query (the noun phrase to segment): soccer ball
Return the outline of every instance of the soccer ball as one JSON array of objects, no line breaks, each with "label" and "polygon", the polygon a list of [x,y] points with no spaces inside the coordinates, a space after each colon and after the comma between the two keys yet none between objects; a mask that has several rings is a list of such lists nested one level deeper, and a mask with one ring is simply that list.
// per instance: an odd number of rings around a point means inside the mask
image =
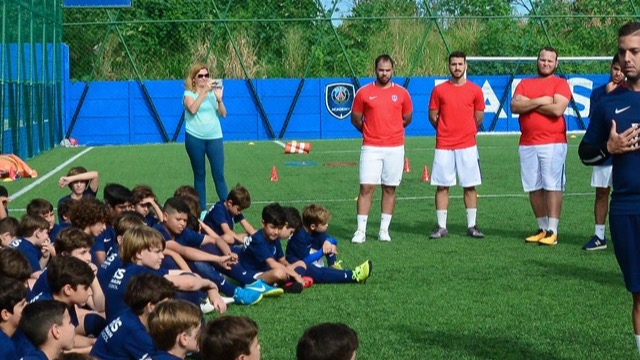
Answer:
[{"label": "soccer ball", "polygon": [[78,141],[74,138],[64,138],[60,143],[61,146],[64,147],[74,147],[78,146]]}]

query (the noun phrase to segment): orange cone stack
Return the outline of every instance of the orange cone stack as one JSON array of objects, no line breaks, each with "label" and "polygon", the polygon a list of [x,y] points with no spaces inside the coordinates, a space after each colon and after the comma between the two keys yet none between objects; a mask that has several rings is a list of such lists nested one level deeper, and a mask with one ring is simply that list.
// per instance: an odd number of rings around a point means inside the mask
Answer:
[{"label": "orange cone stack", "polygon": [[271,172],[270,181],[275,182],[279,181],[278,173],[277,172],[275,164],[272,168]]},{"label": "orange cone stack", "polygon": [[422,182],[426,182],[430,181],[430,179],[427,165],[425,165],[423,169],[422,177],[421,180]]},{"label": "orange cone stack", "polygon": [[291,141],[286,144],[285,149],[285,154],[298,154],[309,153],[310,151],[311,144],[307,142],[303,142]]},{"label": "orange cone stack", "polygon": [[404,163],[403,172],[411,172],[411,169],[410,164],[408,158],[405,157]]}]

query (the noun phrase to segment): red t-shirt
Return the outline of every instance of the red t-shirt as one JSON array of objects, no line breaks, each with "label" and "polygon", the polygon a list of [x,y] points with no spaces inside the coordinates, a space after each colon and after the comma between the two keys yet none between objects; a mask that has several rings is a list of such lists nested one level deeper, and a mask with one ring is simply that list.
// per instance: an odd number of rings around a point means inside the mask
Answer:
[{"label": "red t-shirt", "polygon": [[[566,123],[563,115],[556,118],[547,116],[535,111],[530,111],[519,115],[519,120],[521,132],[520,145],[541,145],[555,143],[566,143]],[[531,99],[543,96],[553,96],[557,94],[571,100],[572,94],[569,85],[566,80],[555,76],[551,76],[546,78],[537,78],[525,79],[520,82],[516,88],[514,95],[521,95]]]},{"label": "red t-shirt", "polygon": [[386,147],[392,147],[404,145],[404,133],[403,116],[412,113],[412,104],[410,96],[407,90],[403,87],[394,83],[388,88],[381,88],[376,86],[373,82],[360,88],[356,94],[351,112],[363,114],[363,145]]},{"label": "red t-shirt", "polygon": [[431,95],[429,106],[429,110],[438,110],[438,120],[436,134],[436,149],[443,149],[450,150],[467,148],[476,145],[477,126],[475,120],[475,112],[485,110],[485,102],[482,90],[480,87],[468,81],[459,86],[452,84],[449,80],[435,87]]}]

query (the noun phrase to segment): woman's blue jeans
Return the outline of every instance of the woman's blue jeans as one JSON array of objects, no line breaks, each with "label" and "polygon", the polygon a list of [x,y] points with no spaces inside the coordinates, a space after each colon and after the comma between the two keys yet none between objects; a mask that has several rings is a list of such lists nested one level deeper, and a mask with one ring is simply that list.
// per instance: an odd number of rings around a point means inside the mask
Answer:
[{"label": "woman's blue jeans", "polygon": [[220,200],[226,200],[228,191],[224,175],[224,148],[222,138],[210,140],[203,140],[186,133],[185,138],[185,147],[190,160],[194,176],[194,187],[199,195],[199,200],[201,211],[208,210],[206,203],[206,174],[205,155],[208,158],[217,194]]}]

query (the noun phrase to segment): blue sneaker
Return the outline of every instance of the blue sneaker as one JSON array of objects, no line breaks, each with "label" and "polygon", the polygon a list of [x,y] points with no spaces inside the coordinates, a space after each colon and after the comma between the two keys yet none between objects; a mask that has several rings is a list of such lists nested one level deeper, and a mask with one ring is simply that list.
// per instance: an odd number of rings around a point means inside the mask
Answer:
[{"label": "blue sneaker", "polygon": [[261,278],[253,283],[245,286],[245,289],[254,291],[261,294],[265,297],[275,297],[280,295],[284,293],[284,289],[272,286],[265,283]]},{"label": "blue sneaker", "polygon": [[233,299],[236,304],[245,305],[253,305],[259,302],[262,298],[262,294],[255,291],[237,287],[234,293]]},{"label": "blue sneaker", "polygon": [[605,239],[600,239],[598,236],[594,235],[589,242],[585,244],[582,248],[584,250],[589,251],[598,250],[602,250],[607,249],[607,244]]}]

